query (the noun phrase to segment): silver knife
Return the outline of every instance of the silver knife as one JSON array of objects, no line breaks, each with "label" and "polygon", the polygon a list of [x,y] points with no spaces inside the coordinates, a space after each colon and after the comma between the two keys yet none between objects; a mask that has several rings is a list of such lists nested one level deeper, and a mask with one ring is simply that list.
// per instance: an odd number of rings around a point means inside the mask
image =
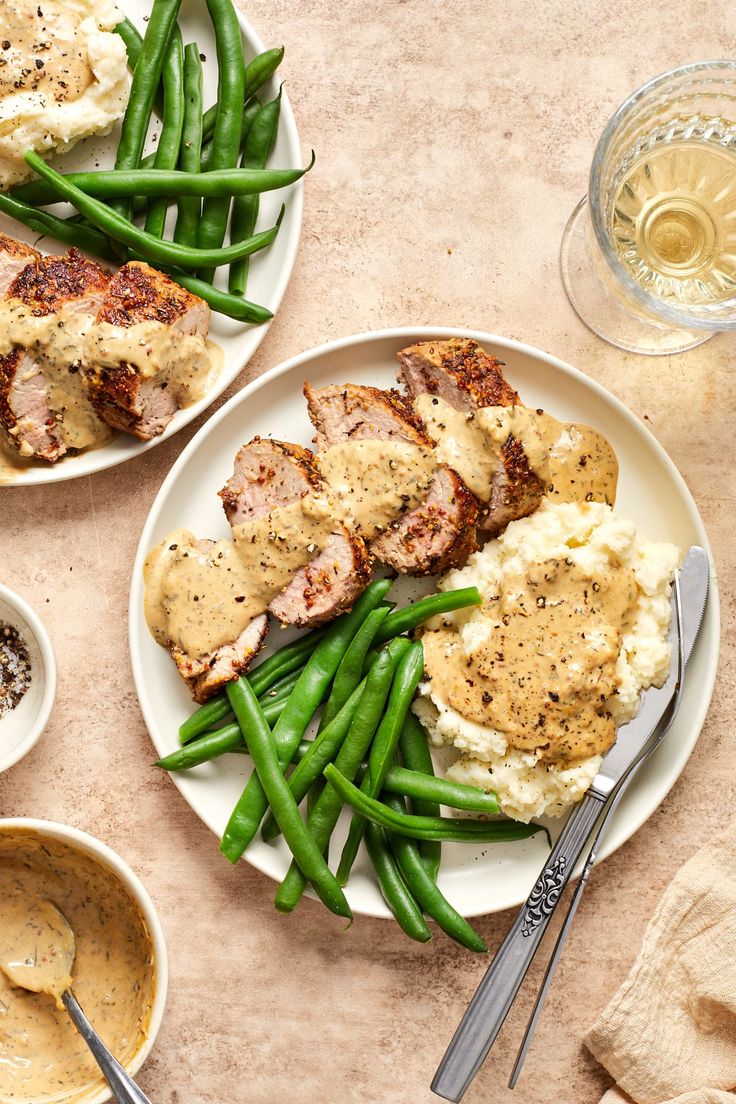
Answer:
[{"label": "silver knife", "polygon": [[[574,870],[592,830],[610,797],[639,761],[675,694],[677,686],[677,666],[675,662],[663,687],[645,692],[637,717],[619,729],[616,742],[606,755],[588,792],[569,817],[530,895],[493,960],[460,1023],[433,1079],[432,1091],[450,1101],[459,1101],[474,1078],[497,1036],[537,950],[562,893]],[[702,548],[693,547],[688,552],[680,574],[680,588],[682,596],[683,649],[688,656],[698,631],[706,601],[709,567],[707,555]],[[677,616],[673,616],[670,633],[675,656],[680,647]]]}]

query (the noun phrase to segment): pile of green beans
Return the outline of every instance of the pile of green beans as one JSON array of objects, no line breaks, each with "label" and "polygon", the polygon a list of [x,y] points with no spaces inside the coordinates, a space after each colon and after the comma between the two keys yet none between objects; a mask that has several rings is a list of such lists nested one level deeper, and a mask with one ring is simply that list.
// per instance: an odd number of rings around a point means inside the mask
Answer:
[{"label": "pile of green beans", "polygon": [[[43,235],[51,236],[115,264],[136,258],[154,264],[218,312],[247,323],[261,324],[270,320],[273,312],[244,298],[250,255],[271,245],[279,231],[284,208],[274,227],[256,234],[260,193],[294,185],[312,166],[315,156],[306,168],[269,171],[266,166],[277,137],[282,91],[271,102],[261,103],[257,96],[283,60],[284,48],[266,50],[245,64],[242,36],[233,0],[205,0],[215,33],[218,74],[218,101],[204,111],[202,59],[196,42],[184,44],[177,21],[181,0],[154,0],[143,37],[127,18],[114,28],[124,43],[133,77],[113,171],[57,174],[30,150],[25,160],[41,178],[0,197],[0,210]],[[155,152],[143,157],[143,149],[153,110],[161,117],[161,127]],[[68,220],[37,208],[62,202],[69,202],[78,212]],[[231,266],[227,292],[213,286],[214,275],[222,266]],[[178,212],[171,242],[165,239],[168,206],[175,203]],[[223,245],[229,225],[230,246]],[[144,215],[142,228],[133,220]]]},{"label": "pile of green beans", "polygon": [[[367,588],[350,613],[285,645],[189,717],[179,729],[180,746],[155,765],[170,772],[190,770],[232,752],[251,754],[254,769],[222,835],[221,851],[232,863],[239,859],[259,828],[265,842],[283,834],[293,859],[274,901],[279,911],[292,912],[309,884],[334,913],[348,918],[351,912],[343,892],[362,839],[375,872],[380,890],[400,926],[410,938],[426,943],[432,938],[424,913],[464,947],[485,952],[485,942],[445,898],[437,885],[442,841],[496,843],[524,839],[544,829],[501,818],[495,794],[435,776],[426,735],[409,708],[424,671],[423,645],[405,634],[437,616],[481,602],[476,588],[439,593],[397,610],[386,601],[391,581],[378,579]],[[344,805],[353,810],[349,833],[334,875],[328,863],[330,841]],[[440,816],[440,806],[478,814],[491,820]],[[304,738],[321,702],[323,707],[313,740]],[[298,809],[306,799],[306,817]]]}]

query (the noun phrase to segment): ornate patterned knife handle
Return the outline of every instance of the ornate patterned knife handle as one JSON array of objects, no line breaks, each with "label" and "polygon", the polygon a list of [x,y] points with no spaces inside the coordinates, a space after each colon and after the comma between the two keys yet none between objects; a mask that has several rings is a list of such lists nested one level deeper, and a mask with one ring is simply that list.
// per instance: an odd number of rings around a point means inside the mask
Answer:
[{"label": "ornate patterned knife handle", "polygon": [[594,826],[603,809],[603,800],[589,793],[571,814],[534,887],[490,965],[467,1009],[439,1066],[431,1087],[433,1092],[449,1101],[460,1101],[481,1065],[497,1036],[542,940],[545,930]]}]

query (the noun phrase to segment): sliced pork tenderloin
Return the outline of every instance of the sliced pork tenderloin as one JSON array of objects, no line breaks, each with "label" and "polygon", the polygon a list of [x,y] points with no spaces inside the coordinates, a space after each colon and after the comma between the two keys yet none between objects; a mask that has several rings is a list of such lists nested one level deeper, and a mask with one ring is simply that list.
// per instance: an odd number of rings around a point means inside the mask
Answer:
[{"label": "sliced pork tenderloin", "polygon": [[[195,401],[204,393],[213,369],[205,340],[209,329],[210,311],[206,303],[177,284],[164,274],[142,262],[132,261],[122,266],[114,276],[87,340],[85,357],[90,393],[99,416],[110,425],[143,440],[151,439],[164,431],[178,409]],[[132,327],[139,327],[131,334],[125,333]]]},{"label": "sliced pork tenderloin", "polygon": [[7,336],[13,346],[0,360],[0,423],[10,444],[22,455],[54,463],[71,448],[83,448],[105,439],[109,432],[93,412],[80,366],[84,336],[103,299],[110,281],[110,273],[72,248],[65,256],[34,254],[32,262],[22,266],[9,286],[3,304],[8,320]]},{"label": "sliced pork tenderloin", "polygon": [[[454,470],[439,463],[424,501],[392,522],[389,527],[370,542],[369,549],[373,555],[402,574],[423,575],[443,571],[463,563],[476,547],[475,529],[478,503]],[[431,444],[410,404],[398,391],[347,384],[314,389],[307,383],[304,389],[310,418],[316,430],[316,441],[319,451],[344,441],[359,440],[400,440],[427,447]]]},{"label": "sliced pork tenderloin", "polygon": [[[456,410],[472,417],[473,412],[484,407],[522,405],[519,395],[508,383],[503,374],[501,361],[487,353],[478,343],[469,339],[454,338],[444,341],[431,341],[418,343],[399,352],[399,380],[405,385],[415,403],[424,394],[443,401]],[[544,484],[531,468],[522,445],[510,435],[495,458],[488,494],[482,504],[478,525],[489,535],[500,532],[510,521],[531,514],[538,506],[544,494]]]},{"label": "sliced pork tenderloin", "polygon": [[[290,505],[310,493],[322,494],[325,488],[311,451],[290,443],[256,437],[240,449],[235,459],[233,475],[220,493],[228,520],[233,527],[258,519],[279,507]],[[370,580],[370,560],[363,541],[336,520],[326,543],[310,562],[295,572],[290,582],[270,603],[269,611],[283,623],[300,626],[315,625],[332,619],[351,606]]]}]

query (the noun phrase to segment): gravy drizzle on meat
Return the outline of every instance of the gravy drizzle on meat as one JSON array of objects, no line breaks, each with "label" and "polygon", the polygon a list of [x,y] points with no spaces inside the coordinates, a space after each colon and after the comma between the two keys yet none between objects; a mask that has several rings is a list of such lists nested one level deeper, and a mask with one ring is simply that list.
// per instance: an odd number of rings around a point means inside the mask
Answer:
[{"label": "gravy drizzle on meat", "polygon": [[432,448],[396,439],[361,439],[340,442],[332,445],[317,455],[317,465],[334,496],[334,504],[348,524],[353,524],[365,539],[369,540],[388,527],[398,517],[417,506],[426,498],[438,465]]},{"label": "gravy drizzle on meat", "polygon": [[502,448],[511,437],[522,446],[530,467],[542,482],[545,494],[558,501],[598,501],[614,505],[619,467],[614,451],[604,436],[586,425],[561,422],[543,411],[518,405],[486,407],[468,412],[458,410],[440,397],[425,393],[416,398],[415,407],[436,447],[439,459],[454,468],[473,492],[483,501],[489,501],[494,473],[497,469]]},{"label": "gravy drizzle on meat", "polygon": [[233,529],[234,543],[228,540],[201,543],[187,530],[175,530],[147,555],[144,568],[146,586],[145,609],[148,626],[156,641],[164,647],[172,645],[196,660],[235,640],[287,585],[298,570],[311,560],[326,543],[335,525],[330,512],[318,497],[308,495],[292,503],[277,507],[265,514],[235,525]]}]

